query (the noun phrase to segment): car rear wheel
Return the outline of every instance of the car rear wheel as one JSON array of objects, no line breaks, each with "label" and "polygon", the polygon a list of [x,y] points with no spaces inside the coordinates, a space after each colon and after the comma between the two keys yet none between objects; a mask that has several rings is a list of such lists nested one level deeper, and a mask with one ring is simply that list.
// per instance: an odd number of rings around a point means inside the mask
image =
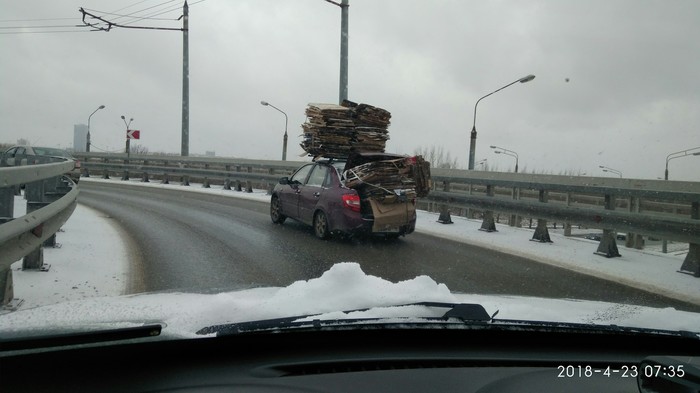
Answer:
[{"label": "car rear wheel", "polygon": [[270,214],[272,222],[276,224],[283,224],[287,217],[281,214],[281,205],[278,197],[274,196],[276,197],[272,197],[270,208]]},{"label": "car rear wheel", "polygon": [[315,236],[321,239],[326,239],[329,237],[329,233],[328,224],[326,216],[322,211],[318,211],[314,216],[313,225]]}]

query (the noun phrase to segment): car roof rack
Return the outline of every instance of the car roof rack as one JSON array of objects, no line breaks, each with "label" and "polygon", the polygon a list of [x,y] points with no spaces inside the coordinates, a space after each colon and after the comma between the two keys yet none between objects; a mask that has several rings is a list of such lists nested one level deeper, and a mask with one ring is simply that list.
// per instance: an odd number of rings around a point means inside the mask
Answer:
[{"label": "car roof rack", "polygon": [[347,158],[330,157],[316,156],[312,159],[313,162],[317,162],[331,164],[334,162],[339,161],[347,161]]}]

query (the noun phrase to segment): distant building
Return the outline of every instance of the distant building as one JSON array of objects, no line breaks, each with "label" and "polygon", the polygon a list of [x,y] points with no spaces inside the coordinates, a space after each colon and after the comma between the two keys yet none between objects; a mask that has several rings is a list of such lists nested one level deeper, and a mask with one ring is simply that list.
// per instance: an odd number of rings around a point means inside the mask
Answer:
[{"label": "distant building", "polygon": [[216,156],[215,155],[215,151],[206,151],[205,154],[205,156],[212,157]]},{"label": "distant building", "polygon": [[73,151],[78,152],[85,152],[86,150],[87,138],[88,126],[84,124],[75,124],[74,128]]}]

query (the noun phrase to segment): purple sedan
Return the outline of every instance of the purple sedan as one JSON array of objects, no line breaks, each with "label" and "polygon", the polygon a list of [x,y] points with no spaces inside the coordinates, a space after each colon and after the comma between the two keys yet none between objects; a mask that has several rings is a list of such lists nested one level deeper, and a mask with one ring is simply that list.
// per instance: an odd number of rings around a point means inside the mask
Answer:
[{"label": "purple sedan", "polygon": [[[312,226],[317,238],[326,239],[332,234],[340,234],[348,236],[360,234],[378,234],[394,238],[414,232],[416,219],[415,208],[415,197],[381,205],[381,212],[377,207],[377,203],[361,197],[357,190],[346,187],[341,177],[346,165],[345,160],[320,160],[302,166],[290,177],[283,177],[275,187],[271,197],[270,213],[273,223],[282,224],[288,217]],[[381,216],[375,223],[375,215]]]}]

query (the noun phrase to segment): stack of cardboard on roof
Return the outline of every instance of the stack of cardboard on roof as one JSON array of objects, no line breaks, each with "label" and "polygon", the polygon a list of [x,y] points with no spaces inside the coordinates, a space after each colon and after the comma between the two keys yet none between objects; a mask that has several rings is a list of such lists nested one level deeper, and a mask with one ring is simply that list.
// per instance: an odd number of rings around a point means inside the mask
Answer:
[{"label": "stack of cardboard on roof", "polygon": [[391,115],[388,111],[365,104],[356,104],[345,100],[342,105],[328,104],[309,104],[306,110],[307,121],[302,125],[304,131],[303,140],[300,146],[310,155],[316,157],[322,156],[328,158],[345,158],[352,152],[384,152],[386,142],[389,138],[388,131]]},{"label": "stack of cardboard on roof", "polygon": [[[384,109],[365,104],[358,104],[345,100],[341,105],[312,103],[306,109],[307,120],[302,126],[304,133],[301,146],[307,153],[315,158],[320,157],[340,159],[348,159],[351,155],[366,153],[384,153],[386,142],[389,138],[388,128],[392,114]],[[347,169],[344,174],[346,187],[358,189],[362,196],[368,197],[393,194],[399,190],[409,197],[427,196],[430,188],[430,173],[429,164],[420,156],[367,162]]]}]

